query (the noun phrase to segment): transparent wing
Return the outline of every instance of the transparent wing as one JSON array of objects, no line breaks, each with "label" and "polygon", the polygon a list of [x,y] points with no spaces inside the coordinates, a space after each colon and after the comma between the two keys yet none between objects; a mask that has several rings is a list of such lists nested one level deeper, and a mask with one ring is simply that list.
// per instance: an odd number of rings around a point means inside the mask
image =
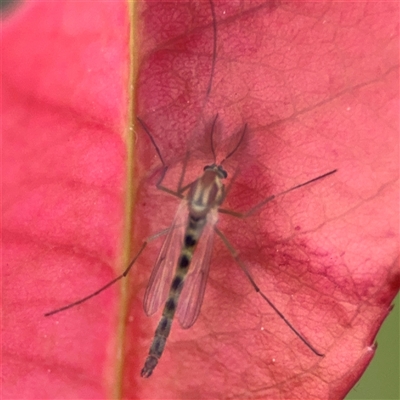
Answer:
[{"label": "transparent wing", "polygon": [[213,210],[208,214],[207,223],[200,238],[196,249],[194,253],[187,277],[185,279],[183,289],[178,303],[177,312],[178,319],[182,328],[187,329],[191,327],[198,317],[201,308],[208,276],[211,257],[213,248],[214,234],[214,226],[218,218],[218,210]]},{"label": "transparent wing", "polygon": [[185,200],[183,200],[179,206],[172,224],[158,256],[157,260],[153,268],[151,276],[144,297],[144,311],[149,316],[155,313],[159,308],[166,301],[175,271],[176,265],[183,243],[184,233],[187,225],[188,213]]}]

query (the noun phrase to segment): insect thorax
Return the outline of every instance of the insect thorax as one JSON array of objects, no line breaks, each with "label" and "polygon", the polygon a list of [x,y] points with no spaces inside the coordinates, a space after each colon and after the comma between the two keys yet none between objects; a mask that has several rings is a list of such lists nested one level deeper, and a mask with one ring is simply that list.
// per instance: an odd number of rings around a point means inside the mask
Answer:
[{"label": "insect thorax", "polygon": [[205,217],[210,210],[221,205],[224,199],[224,185],[218,171],[211,169],[207,169],[200,178],[193,183],[188,196],[188,200],[189,212],[193,215],[200,218]]}]

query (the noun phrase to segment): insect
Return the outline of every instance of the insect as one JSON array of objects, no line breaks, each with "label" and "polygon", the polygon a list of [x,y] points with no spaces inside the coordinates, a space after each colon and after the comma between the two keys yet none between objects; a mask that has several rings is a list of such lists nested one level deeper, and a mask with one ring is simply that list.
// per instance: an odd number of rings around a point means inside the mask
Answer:
[{"label": "insect", "polygon": [[[217,227],[219,213],[229,214],[234,217],[244,218],[254,213],[266,204],[280,196],[324,178],[337,172],[333,170],[274,195],[269,196],[245,213],[241,213],[221,208],[226,196],[224,181],[228,176],[223,164],[233,156],[241,146],[247,133],[247,123],[239,132],[237,142],[223,159],[217,163],[214,135],[218,118],[217,113],[211,124],[211,150],[213,157],[213,163],[205,166],[202,175],[193,182],[175,191],[165,187],[162,184],[168,168],[154,139],[144,121],[138,117],[139,122],[149,137],[163,166],[161,176],[157,184],[158,188],[182,199],[159,254],[151,275],[144,298],[144,309],[147,315],[152,315],[164,304],[163,312],[155,333],[153,341],[141,372],[141,376],[146,378],[151,376],[164,350],[175,314],[181,326],[186,329],[192,327],[199,315],[205,291],[215,235],[219,236],[255,290],[274,310],[299,339],[317,356],[322,356],[291,324],[259,288],[246,266],[224,234]],[[95,292],[73,303],[45,314],[49,316],[73,307],[86,301],[102,292],[126,276],[146,247],[149,241],[166,232],[162,232],[144,241],[138,253],[122,274]],[[212,1],[210,0],[213,25],[213,46],[211,72],[206,94],[206,99],[211,90],[216,58],[216,46],[217,28],[215,14]],[[181,181],[184,174],[183,168]]]},{"label": "insect", "polygon": [[[220,212],[243,218],[252,214],[268,202],[282,195],[335,173],[334,170],[275,195],[269,197],[252,208],[247,213],[243,214],[220,208],[225,198],[225,186],[223,181],[229,176],[222,165],[239,149],[246,133],[247,123],[243,128],[238,142],[232,151],[227,154],[223,160],[217,164],[213,136],[218,115],[213,120],[211,131],[211,146],[214,162],[204,167],[203,174],[195,181],[174,193],[172,190],[163,188],[161,184],[165,174],[161,178],[158,187],[182,199],[182,193],[188,192],[182,200],[154,267],[146,291],[144,299],[144,309],[147,315],[153,315],[165,301],[164,308],[153,339],[148,355],[141,373],[141,377],[150,377],[164,350],[171,328],[175,313],[182,328],[186,329],[192,326],[199,315],[204,295],[210,263],[215,233],[220,237],[254,288],[262,297],[278,314],[295,334],[318,356],[322,356],[290,323],[258,287],[250,273],[224,234],[217,228],[218,214]],[[145,123],[139,119],[144,129],[152,140],[166,172],[166,166],[160,153]]]},{"label": "insect", "polygon": [[[173,222],[168,232],[151,275],[144,298],[144,309],[147,315],[153,315],[164,302],[163,313],[156,330],[148,355],[141,373],[141,377],[150,377],[164,350],[175,313],[183,329],[191,328],[199,315],[205,291],[215,234],[219,236],[255,290],[274,310],[299,339],[317,356],[322,356],[292,325],[260,289],[247,268],[223,233],[216,227],[219,213],[229,214],[235,217],[244,218],[251,215],[265,205],[278,197],[334,174],[336,169],[274,195],[269,196],[245,213],[241,213],[221,208],[226,193],[223,181],[228,175],[223,166],[224,162],[233,156],[242,143],[247,131],[247,123],[243,127],[237,145],[217,164],[213,136],[218,115],[213,120],[211,131],[211,148],[214,159],[213,163],[204,167],[203,173],[198,179],[175,192],[161,185],[168,169],[154,140],[144,122],[140,118],[139,121],[153,143],[163,166],[163,170],[157,187],[182,199]],[[157,234],[145,241],[137,254],[123,273],[95,292],[73,303],[45,314],[49,316],[73,307],[86,301],[102,292],[127,275],[133,265],[146,247],[147,243],[161,234]]]}]

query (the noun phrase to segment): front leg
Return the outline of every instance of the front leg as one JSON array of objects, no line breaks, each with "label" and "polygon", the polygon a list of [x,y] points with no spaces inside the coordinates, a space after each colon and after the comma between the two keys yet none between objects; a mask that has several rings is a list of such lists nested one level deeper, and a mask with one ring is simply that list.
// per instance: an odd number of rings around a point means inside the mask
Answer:
[{"label": "front leg", "polygon": [[333,174],[338,171],[335,169],[317,177],[290,188],[284,191],[277,194],[272,195],[263,200],[259,203],[252,207],[251,209],[244,213],[222,208],[219,208],[218,211],[225,214],[231,215],[235,217],[241,218],[245,218],[253,214],[262,207],[269,202],[270,202],[278,197],[283,196],[283,195],[300,188],[317,181]]}]

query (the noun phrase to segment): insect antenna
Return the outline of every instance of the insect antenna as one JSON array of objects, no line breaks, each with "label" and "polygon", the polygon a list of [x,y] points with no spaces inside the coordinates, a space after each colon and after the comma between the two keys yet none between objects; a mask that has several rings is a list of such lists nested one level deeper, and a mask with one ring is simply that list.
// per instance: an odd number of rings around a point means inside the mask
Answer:
[{"label": "insect antenna", "polygon": [[[210,129],[211,129],[210,140],[210,145],[213,157],[214,163],[216,163],[217,156],[216,151],[215,143],[216,141],[215,137],[215,133],[217,129],[217,121],[219,117],[219,114],[217,113],[212,122]],[[233,155],[239,149],[242,144],[247,131],[247,122],[242,129],[239,139],[232,150],[229,152],[219,164],[221,165]],[[236,135],[238,134],[234,135],[232,136],[238,136]]]},{"label": "insect antenna", "polygon": [[225,158],[219,163],[222,164],[228,159],[238,150],[242,143],[244,139],[247,129],[247,123],[244,124],[243,130],[238,142],[237,143],[233,150],[225,156]]},{"label": "insect antenna", "polygon": [[213,156],[213,160],[215,164],[216,161],[216,155],[214,143],[214,134],[216,122],[218,118],[218,113],[217,113],[212,123],[211,130],[210,140],[211,144],[211,149]]},{"label": "insect antenna", "polygon": [[212,55],[211,72],[207,90],[206,93],[206,98],[207,98],[211,91],[212,87],[212,83],[214,75],[215,68],[217,56],[217,26],[215,10],[214,5],[212,0],[209,0],[212,17],[213,35],[213,48]]}]

